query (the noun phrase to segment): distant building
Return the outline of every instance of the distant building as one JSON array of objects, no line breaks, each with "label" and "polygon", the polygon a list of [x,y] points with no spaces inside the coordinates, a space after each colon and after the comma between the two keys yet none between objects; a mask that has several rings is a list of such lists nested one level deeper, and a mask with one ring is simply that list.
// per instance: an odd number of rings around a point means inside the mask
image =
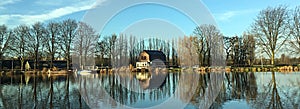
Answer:
[{"label": "distant building", "polygon": [[166,55],[161,51],[159,50],[143,50],[140,54],[138,61],[136,64],[136,68],[139,69],[147,69],[151,66],[162,67],[167,67]]}]

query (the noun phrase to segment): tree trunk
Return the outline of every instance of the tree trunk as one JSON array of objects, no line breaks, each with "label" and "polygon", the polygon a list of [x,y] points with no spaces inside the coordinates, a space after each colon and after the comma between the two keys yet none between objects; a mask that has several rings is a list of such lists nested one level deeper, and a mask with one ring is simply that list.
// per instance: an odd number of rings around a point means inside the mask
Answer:
[{"label": "tree trunk", "polygon": [[67,60],[66,58],[67,62],[67,70],[71,69],[70,68],[70,43],[69,46],[67,48],[67,52],[66,56],[67,54]]},{"label": "tree trunk", "polygon": [[4,54],[0,53],[0,62],[1,66],[0,68],[1,72],[3,68],[3,56],[2,55]]},{"label": "tree trunk", "polygon": [[55,52],[54,50],[55,44],[55,38],[54,34],[52,34],[51,43],[52,47],[51,45],[51,53],[52,51],[51,55],[51,59],[50,68],[53,68],[53,64]]},{"label": "tree trunk", "polygon": [[37,63],[38,65],[37,59],[38,61],[38,53],[36,49],[35,53],[34,66],[34,70],[35,72],[38,66]]},{"label": "tree trunk", "polygon": [[273,55],[275,55],[274,51],[272,51],[271,64],[273,68],[274,64],[274,60],[275,56]]}]

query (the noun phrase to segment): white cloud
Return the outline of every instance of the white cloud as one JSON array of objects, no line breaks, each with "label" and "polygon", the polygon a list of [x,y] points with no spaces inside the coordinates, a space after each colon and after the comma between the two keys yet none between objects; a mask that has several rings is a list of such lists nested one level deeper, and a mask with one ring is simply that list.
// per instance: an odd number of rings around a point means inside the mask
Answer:
[{"label": "white cloud", "polygon": [[21,0],[2,0],[0,3],[0,7],[8,4],[12,4]]},{"label": "white cloud", "polygon": [[61,5],[65,2],[67,1],[65,0],[46,0],[48,1],[42,0],[37,0],[35,3],[35,4],[43,6],[57,6]]},{"label": "white cloud", "polygon": [[243,15],[255,12],[257,12],[260,10],[240,10],[236,11],[229,11],[222,13],[216,14],[214,15],[217,20],[222,21],[229,21],[234,17],[239,15]]},{"label": "white cloud", "polygon": [[[3,23],[8,21],[9,17],[9,15],[0,15],[0,23],[4,22]],[[1,25],[3,24],[0,24]]]},{"label": "white cloud", "polygon": [[11,25],[12,22],[11,21],[15,22],[19,22],[25,24],[32,24],[39,21],[41,22],[52,19],[60,17],[66,15],[76,12],[83,11],[81,10],[86,10],[92,8],[89,6],[83,6],[81,7],[65,7],[57,9],[54,10],[48,13],[36,15],[23,15],[19,14],[9,15],[0,15],[1,20],[2,18],[1,22],[5,22],[9,25]]},{"label": "white cloud", "polygon": [[88,5],[84,6],[78,7],[65,7],[57,9],[54,10],[48,13],[37,15],[15,15],[19,17],[20,17],[22,22],[33,23],[39,21],[43,21],[51,19],[60,17],[66,15],[77,12],[89,9],[92,7]]},{"label": "white cloud", "polygon": [[[57,18],[70,14],[86,10],[91,9],[95,0],[90,0],[88,1],[84,1],[78,2],[74,4],[70,4],[69,6],[65,6],[57,9],[51,10],[46,13],[36,14],[37,15],[20,14],[4,15],[0,15],[0,22],[5,24],[11,27],[13,27],[17,26],[21,24],[32,24],[36,22],[41,22]],[[72,1],[71,3],[73,3]]]},{"label": "white cloud", "polygon": [[220,17],[216,18],[219,19],[222,21],[228,20],[237,14],[236,12],[230,11],[228,12],[226,12],[218,16]]},{"label": "white cloud", "polygon": [[13,4],[21,0],[2,0],[0,3],[0,10],[4,10],[6,8],[4,6],[9,4]]}]

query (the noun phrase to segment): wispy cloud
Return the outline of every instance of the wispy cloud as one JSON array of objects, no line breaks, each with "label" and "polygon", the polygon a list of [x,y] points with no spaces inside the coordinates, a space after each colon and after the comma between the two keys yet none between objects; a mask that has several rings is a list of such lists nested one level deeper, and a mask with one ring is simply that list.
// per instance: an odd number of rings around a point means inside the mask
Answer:
[{"label": "wispy cloud", "polygon": [[8,4],[12,4],[21,0],[4,0],[0,2],[0,6],[3,6]]},{"label": "wispy cloud", "polygon": [[216,19],[216,20],[221,21],[230,21],[232,18],[240,15],[244,15],[256,12],[260,11],[259,10],[253,9],[251,10],[243,10],[231,11],[227,11],[223,13],[219,13],[215,14],[214,15]]},{"label": "wispy cloud", "polygon": [[[36,15],[31,15],[26,13],[22,14],[16,14],[0,15],[0,23],[3,23],[9,26],[10,27],[14,27],[21,24],[32,24],[36,22],[41,22],[57,18],[74,13],[82,11],[91,9],[95,1],[96,0],[84,0],[86,1],[80,0],[80,2],[77,1],[76,3],[72,2],[71,2],[67,5],[51,10],[48,11],[44,13],[34,14]],[[49,2],[48,5],[50,5]]]},{"label": "wispy cloud", "polygon": [[2,0],[0,3],[0,10],[2,10],[6,8],[4,6],[9,4],[13,4],[21,0]]},{"label": "wispy cloud", "polygon": [[237,15],[237,12],[231,11],[227,12],[226,12],[219,15],[217,15],[217,19],[222,20],[220,21],[224,21],[228,20],[234,16]]},{"label": "wispy cloud", "polygon": [[[49,1],[41,0],[36,0],[35,3],[35,4],[43,6],[58,6],[64,4],[62,3],[69,1],[67,0],[47,0]],[[73,1],[77,2],[75,0]]]},{"label": "wispy cloud", "polygon": [[[8,21],[9,17],[9,15],[0,15],[0,22],[3,22],[4,23]],[[1,23],[0,25],[2,25]]]},{"label": "wispy cloud", "polygon": [[32,24],[39,21],[41,22],[52,19],[60,17],[66,15],[76,12],[83,11],[81,10],[86,10],[91,8],[91,6],[84,6],[80,7],[65,7],[57,9],[54,10],[48,13],[36,15],[19,15],[21,14],[17,15],[0,15],[0,18],[4,18],[4,22],[10,23],[8,21],[9,19],[18,21],[18,22],[26,24]]}]

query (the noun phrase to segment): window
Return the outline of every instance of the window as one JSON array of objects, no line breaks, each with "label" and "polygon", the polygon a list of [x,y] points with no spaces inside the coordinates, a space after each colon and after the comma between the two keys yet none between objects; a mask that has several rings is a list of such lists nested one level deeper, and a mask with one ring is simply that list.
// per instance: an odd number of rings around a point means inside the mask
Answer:
[{"label": "window", "polygon": [[141,58],[142,60],[146,60],[146,56],[142,56]]}]

